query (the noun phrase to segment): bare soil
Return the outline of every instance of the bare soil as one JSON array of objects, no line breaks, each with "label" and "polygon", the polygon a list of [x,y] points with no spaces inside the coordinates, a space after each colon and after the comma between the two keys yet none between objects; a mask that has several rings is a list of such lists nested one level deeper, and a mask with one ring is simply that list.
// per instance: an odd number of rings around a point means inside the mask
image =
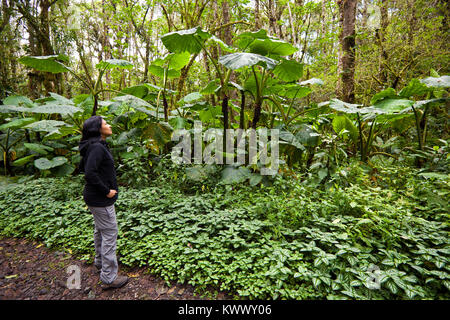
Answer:
[{"label": "bare soil", "polygon": [[[164,280],[148,273],[148,267],[130,268],[121,265],[119,260],[119,274],[129,275],[129,282],[121,288],[103,290],[99,278],[99,273],[94,265],[78,259],[66,251],[51,250],[42,243],[25,239],[10,238],[0,237],[0,300],[191,300],[214,299],[218,300],[231,299],[233,297],[223,292],[213,295],[211,290],[211,297],[201,296],[194,293],[194,287],[188,284],[173,283],[169,287]],[[81,272],[81,289],[69,289],[67,284],[70,274],[66,271],[69,265],[78,265]]]}]

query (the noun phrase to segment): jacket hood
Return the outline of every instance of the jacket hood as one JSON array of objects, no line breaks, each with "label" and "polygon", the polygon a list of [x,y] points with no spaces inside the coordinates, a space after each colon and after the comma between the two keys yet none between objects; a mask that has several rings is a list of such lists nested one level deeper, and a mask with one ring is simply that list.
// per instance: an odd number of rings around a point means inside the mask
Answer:
[{"label": "jacket hood", "polygon": [[90,139],[80,141],[79,146],[79,151],[81,156],[85,156],[89,146],[92,144],[97,142],[106,145],[106,141],[105,141],[98,137],[94,137],[92,138],[88,138]]}]

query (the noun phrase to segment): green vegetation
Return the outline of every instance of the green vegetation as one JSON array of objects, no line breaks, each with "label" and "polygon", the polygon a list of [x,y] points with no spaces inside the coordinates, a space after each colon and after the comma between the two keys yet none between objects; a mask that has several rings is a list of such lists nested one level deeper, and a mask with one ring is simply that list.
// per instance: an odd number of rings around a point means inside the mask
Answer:
[{"label": "green vegetation", "polygon": [[[442,1],[360,1],[254,1],[254,6],[243,0],[129,1],[119,0],[80,2],[39,0],[32,2],[22,0],[1,2],[0,22],[0,234],[44,240],[48,246],[65,246],[86,259],[93,259],[92,219],[82,200],[83,179],[79,171],[80,156],[78,146],[84,121],[93,115],[101,115],[112,127],[113,135],[107,139],[116,164],[120,191],[117,209],[119,228],[118,250],[122,264],[146,267],[165,279],[191,283],[201,290],[211,286],[250,299],[449,299],[449,147],[448,112],[449,103],[448,2]],[[171,161],[177,129],[195,133],[194,121],[202,121],[202,138],[208,129],[215,128],[227,135],[227,129],[279,129],[279,171],[273,176],[263,175],[261,153],[254,164],[246,154],[245,165],[177,165]],[[224,153],[217,156],[237,159],[238,153]],[[202,151],[211,145],[202,141]],[[265,146],[272,153],[270,141]]]},{"label": "green vegetation", "polygon": [[[363,168],[357,163],[338,168],[341,187],[336,182],[331,189],[312,187],[297,180],[279,176],[258,187],[221,185],[209,186],[194,186],[189,179],[180,175],[167,159],[157,165],[164,170],[148,181],[149,185],[143,189],[123,188],[116,204],[119,228],[118,253],[121,263],[132,266],[148,266],[150,271],[166,279],[194,284],[200,291],[208,286],[229,291],[242,298],[261,299],[273,298],[304,299],[448,299],[450,282],[448,226],[449,216],[448,198],[450,193],[449,179],[444,175],[425,175],[406,167],[385,167]],[[42,240],[49,246],[64,246],[89,259],[93,257],[92,218],[81,199],[82,179],[78,178],[42,178],[0,190],[1,234]],[[380,289],[370,289],[371,273],[366,272],[373,266],[379,267]]]}]

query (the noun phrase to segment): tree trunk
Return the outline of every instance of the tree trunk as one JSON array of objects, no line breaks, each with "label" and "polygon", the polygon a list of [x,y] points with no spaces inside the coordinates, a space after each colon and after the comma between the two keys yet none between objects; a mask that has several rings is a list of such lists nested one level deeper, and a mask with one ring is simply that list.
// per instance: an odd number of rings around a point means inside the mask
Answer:
[{"label": "tree trunk", "polygon": [[[40,8],[39,16],[36,17],[32,14],[38,10],[31,7],[29,2],[17,2],[17,8],[18,10],[26,21],[29,37],[30,48],[34,55],[53,55],[54,53],[50,38],[50,28],[49,9],[56,1],[51,2],[48,0],[41,0],[39,4]],[[40,92],[40,83],[43,83],[47,94],[50,92],[61,91],[59,83],[62,77],[57,77],[53,74],[48,72],[43,72],[38,74],[32,73],[29,73],[30,81],[29,86],[32,94],[37,94],[32,92],[36,87]],[[42,81],[39,80],[42,73]]]},{"label": "tree trunk", "polygon": [[[75,42],[77,47],[77,52],[78,52],[81,64],[84,71],[84,77],[89,84],[93,87],[95,85],[91,75],[90,69],[89,69],[87,64],[86,63],[86,57],[84,53],[82,42],[81,43],[77,32],[75,32],[74,35]],[[90,66],[93,63],[89,63]],[[85,88],[86,91],[89,88]],[[90,47],[90,45],[87,46]]]},{"label": "tree trunk", "polygon": [[[102,46],[103,60],[111,59],[111,50],[110,46],[108,32],[109,34],[108,14],[105,10],[105,0],[102,0],[102,15],[103,21]],[[108,88],[111,82],[110,75],[110,70],[105,71],[105,83]],[[103,94],[103,99],[110,99],[110,93],[104,91]]]},{"label": "tree trunk", "polygon": [[414,35],[416,31],[417,19],[416,14],[416,10],[415,1],[411,0],[410,0],[406,2],[408,6],[410,11],[410,14],[408,18],[409,29],[408,30],[408,43],[410,47],[410,50],[412,50],[413,42]]},{"label": "tree trunk", "polygon": [[258,30],[261,28],[260,21],[260,2],[259,0],[255,0],[255,29]]},{"label": "tree trunk", "polygon": [[283,39],[284,38],[283,31],[283,24],[278,24],[278,21],[281,21],[285,5],[280,4],[280,2],[279,1],[276,10],[276,14],[275,19],[276,19],[275,23],[277,27],[278,25],[277,31],[277,35],[279,39]]},{"label": "tree trunk", "polygon": [[[223,16],[222,20],[222,24],[226,24],[230,22],[230,15],[229,2],[226,0],[222,1],[222,12]],[[224,41],[227,45],[231,45],[232,43],[232,27],[230,26],[226,26],[228,27],[223,28],[223,37]]]},{"label": "tree trunk", "polygon": [[277,33],[276,24],[275,9],[274,0],[268,0],[268,9],[269,27],[270,32],[271,30],[272,35],[276,35]]},{"label": "tree trunk", "polygon": [[[28,89],[29,95],[32,100],[39,98],[41,93],[42,87],[43,77],[41,72],[40,72],[33,69],[28,72]],[[38,44],[38,40],[35,34],[37,32],[31,27],[31,23],[27,19],[27,24],[29,32],[29,48],[31,56],[39,56],[43,54],[40,47]]]},{"label": "tree trunk", "polygon": [[355,21],[357,0],[338,0],[339,12],[339,19],[341,31],[339,37],[340,48],[338,66],[338,73],[339,75],[337,89],[337,96],[342,100],[346,102],[353,103],[355,99],[354,88],[355,54],[354,56],[355,42]]},{"label": "tree trunk", "polygon": [[384,41],[385,43],[385,35],[388,24],[388,0],[383,0],[380,7],[381,17],[380,29],[377,29],[376,32],[377,38],[379,42],[380,52],[379,75],[379,79],[383,84],[387,84],[387,73],[384,64],[387,63],[388,57],[387,50],[386,52]]},{"label": "tree trunk", "polygon": [[[326,0],[323,0],[322,3],[321,12],[321,16],[322,24],[320,34],[321,34],[320,38],[325,37],[326,35],[326,31],[328,30],[327,25],[327,17],[326,4]],[[322,51],[325,56],[327,53],[327,44],[325,43],[323,43],[322,47]]]},{"label": "tree trunk", "polygon": [[13,6],[13,2],[12,2],[9,7],[8,4],[7,0],[2,0],[2,9],[1,7],[2,14],[2,18],[0,21],[0,34],[6,26],[9,25],[10,19],[11,14]]},{"label": "tree trunk", "polygon": [[[39,19],[40,21],[40,29],[38,33],[38,36],[42,50],[43,55],[54,55],[55,53],[50,40],[49,10],[52,3],[49,2],[49,0],[41,0],[40,5],[41,10]],[[44,72],[44,85],[47,95],[50,92],[55,92],[58,85],[58,80],[54,74],[48,72]]]}]

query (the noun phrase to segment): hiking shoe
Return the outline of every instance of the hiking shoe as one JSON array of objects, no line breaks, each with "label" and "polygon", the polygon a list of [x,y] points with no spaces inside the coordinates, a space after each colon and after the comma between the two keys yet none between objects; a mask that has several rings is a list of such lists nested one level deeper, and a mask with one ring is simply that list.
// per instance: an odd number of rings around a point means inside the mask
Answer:
[{"label": "hiking shoe", "polygon": [[115,280],[111,283],[107,284],[105,283],[104,282],[102,287],[105,291],[105,289],[114,288],[119,288],[125,285],[128,281],[128,277],[126,276],[124,276],[118,275]]}]

